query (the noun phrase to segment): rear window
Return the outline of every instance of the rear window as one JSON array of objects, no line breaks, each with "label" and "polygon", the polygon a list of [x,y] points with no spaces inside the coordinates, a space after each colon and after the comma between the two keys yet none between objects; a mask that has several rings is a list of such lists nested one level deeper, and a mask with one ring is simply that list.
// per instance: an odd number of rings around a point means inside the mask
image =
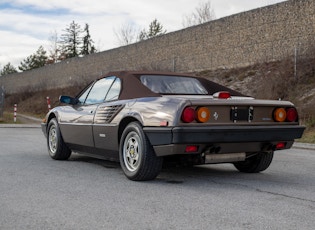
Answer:
[{"label": "rear window", "polygon": [[153,92],[155,93],[164,94],[181,94],[186,95],[184,94],[203,95],[208,94],[207,90],[206,90],[198,79],[187,77],[176,76],[156,75],[142,75],[140,78],[141,82]]}]

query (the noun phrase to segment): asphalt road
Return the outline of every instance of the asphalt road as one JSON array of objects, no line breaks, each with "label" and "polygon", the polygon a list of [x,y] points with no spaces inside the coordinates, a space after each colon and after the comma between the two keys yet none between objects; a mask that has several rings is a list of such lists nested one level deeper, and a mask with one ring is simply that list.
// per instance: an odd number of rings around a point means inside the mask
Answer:
[{"label": "asphalt road", "polygon": [[226,164],[201,166],[190,168],[165,168],[156,180],[148,182],[133,182],[126,179],[121,170],[119,164],[101,160],[96,160],[82,155],[74,154],[69,161],[53,161],[48,155],[44,138],[39,128],[0,128],[0,230],[13,229],[286,229],[314,229],[315,215],[315,150],[294,149],[277,152],[274,161],[268,170],[259,174],[245,174],[237,172],[233,166]]}]

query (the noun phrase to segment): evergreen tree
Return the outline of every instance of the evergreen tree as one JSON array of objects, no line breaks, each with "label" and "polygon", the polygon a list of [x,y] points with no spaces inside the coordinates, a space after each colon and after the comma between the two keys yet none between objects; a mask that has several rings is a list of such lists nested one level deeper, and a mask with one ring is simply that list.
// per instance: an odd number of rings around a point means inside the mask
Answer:
[{"label": "evergreen tree", "polygon": [[94,41],[91,38],[89,31],[89,26],[86,22],[85,26],[84,31],[83,31],[85,35],[84,34],[83,41],[83,45],[81,51],[80,55],[81,53],[83,56],[97,52],[96,51],[94,44],[93,46]]},{"label": "evergreen tree", "polygon": [[154,19],[150,24],[149,26],[149,30],[147,34],[147,37],[150,38],[157,36],[162,35],[166,33],[166,30],[164,30],[162,25],[156,20],[158,19]]},{"label": "evergreen tree", "polygon": [[14,66],[9,62],[10,63],[6,64],[0,72],[0,76],[8,75],[9,74],[16,73],[18,72]]},{"label": "evergreen tree", "polygon": [[36,52],[36,53],[31,55],[25,59],[20,63],[19,70],[24,71],[33,69],[38,68],[45,66],[48,58],[46,54],[46,52],[42,46],[40,46]]},{"label": "evergreen tree", "polygon": [[143,40],[151,38],[162,35],[166,33],[166,30],[164,30],[162,24],[156,19],[155,19],[150,23],[149,28],[147,32],[145,29],[140,32],[139,36],[138,36],[140,41]]},{"label": "evergreen tree", "polygon": [[65,33],[61,35],[61,41],[60,39],[61,47],[61,56],[64,56],[64,58],[70,58],[79,56],[80,52],[80,47],[82,43],[82,39],[81,35],[82,31],[80,25],[76,23],[73,21],[64,31]]}]

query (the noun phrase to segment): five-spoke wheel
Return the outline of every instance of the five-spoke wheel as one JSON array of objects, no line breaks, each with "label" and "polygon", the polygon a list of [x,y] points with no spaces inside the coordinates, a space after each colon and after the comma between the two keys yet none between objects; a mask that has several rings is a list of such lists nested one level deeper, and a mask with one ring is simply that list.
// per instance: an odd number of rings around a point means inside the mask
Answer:
[{"label": "five-spoke wheel", "polygon": [[162,166],[163,158],[156,156],[152,147],[149,141],[142,130],[142,126],[137,122],[132,122],[127,126],[123,132],[121,137],[119,151],[120,163],[123,170],[125,174],[130,180],[134,180],[138,181],[154,179],[160,171]]},{"label": "five-spoke wheel", "polygon": [[63,140],[59,127],[57,120],[54,118],[52,119],[51,119],[48,125],[47,132],[47,138],[48,152],[51,157],[52,158],[56,160],[65,160],[69,158],[71,154],[71,150],[67,147]]}]

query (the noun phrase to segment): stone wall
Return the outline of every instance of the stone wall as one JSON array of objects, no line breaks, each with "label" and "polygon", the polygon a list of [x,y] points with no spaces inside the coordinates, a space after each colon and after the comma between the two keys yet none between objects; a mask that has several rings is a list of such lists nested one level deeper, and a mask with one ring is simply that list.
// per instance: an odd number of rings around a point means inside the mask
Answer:
[{"label": "stone wall", "polygon": [[169,70],[179,72],[187,72],[221,68],[241,67],[261,62],[280,60],[294,54],[295,50],[299,55],[306,54],[315,47],[315,0],[290,0],[285,2],[234,15],[178,31],[137,43],[87,56],[83,58],[76,58],[68,59],[63,62],[26,72],[0,77],[0,86],[3,85],[8,93],[13,93],[63,87],[86,82],[110,71],[121,70],[151,69],[156,70]]}]

